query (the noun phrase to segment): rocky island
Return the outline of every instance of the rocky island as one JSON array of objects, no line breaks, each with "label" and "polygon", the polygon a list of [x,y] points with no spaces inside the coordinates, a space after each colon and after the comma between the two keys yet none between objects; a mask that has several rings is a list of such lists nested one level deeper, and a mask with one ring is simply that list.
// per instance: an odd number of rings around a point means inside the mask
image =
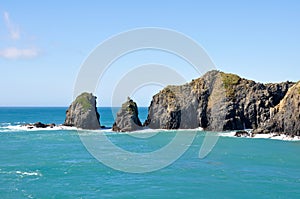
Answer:
[{"label": "rocky island", "polygon": [[91,94],[92,93],[87,93],[85,92],[80,95],[74,100],[66,112],[66,117],[65,121],[63,125],[66,126],[72,126],[83,129],[89,129],[91,130],[96,129],[100,129],[100,125],[99,118],[100,120],[100,115],[97,110],[96,103],[96,97]]},{"label": "rocky island", "polygon": [[112,129],[113,131],[122,132],[130,131],[141,130],[142,128],[142,124],[138,116],[138,108],[136,104],[132,99],[128,98],[126,102],[123,104],[122,105],[121,109],[118,111],[115,122],[114,123]]}]

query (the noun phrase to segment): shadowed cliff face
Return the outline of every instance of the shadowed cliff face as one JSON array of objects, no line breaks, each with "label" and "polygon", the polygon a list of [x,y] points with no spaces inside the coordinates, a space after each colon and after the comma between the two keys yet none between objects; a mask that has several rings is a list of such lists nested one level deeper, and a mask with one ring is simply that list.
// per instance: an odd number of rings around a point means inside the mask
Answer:
[{"label": "shadowed cliff face", "polygon": [[99,120],[100,116],[98,112],[97,113],[96,102],[96,97],[89,93],[82,93],[82,94],[78,96],[75,100],[70,106],[66,112],[66,118],[64,124],[66,126],[74,126],[78,128],[87,129],[98,129],[100,128],[100,124]]},{"label": "shadowed cliff face", "polygon": [[182,86],[168,86],[153,97],[151,104],[148,110],[148,116],[144,125],[156,129],[176,129],[180,128],[182,129],[202,127],[207,130],[215,131],[234,130],[240,130],[246,128],[256,129],[258,126],[266,124],[270,119],[270,109],[279,104],[293,83],[288,82],[273,84],[263,84],[241,78],[237,75],[224,73],[217,71],[210,71],[202,77]]},{"label": "shadowed cliff face", "polygon": [[300,136],[300,82],[299,82],[290,88],[285,96],[278,105],[273,108],[271,108],[270,113],[270,120],[264,124],[260,125],[259,128],[254,131],[256,133],[267,133],[274,132]]},{"label": "shadowed cliff face", "polygon": [[122,106],[120,110],[118,111],[117,116],[112,128],[113,131],[122,132],[139,130],[142,129],[142,125],[138,117],[138,110],[137,106],[135,102],[129,98]]}]

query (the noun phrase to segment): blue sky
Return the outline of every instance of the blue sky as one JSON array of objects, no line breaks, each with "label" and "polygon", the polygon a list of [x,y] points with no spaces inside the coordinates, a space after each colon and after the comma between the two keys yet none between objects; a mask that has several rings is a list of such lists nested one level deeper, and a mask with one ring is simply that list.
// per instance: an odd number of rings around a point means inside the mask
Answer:
[{"label": "blue sky", "polygon": [[[11,0],[0,3],[0,89],[1,93],[0,106],[67,106],[72,101],[74,84],[81,65],[93,49],[100,43],[111,36],[127,30],[143,27],[158,27],[176,30],[194,39],[207,51],[219,70],[236,73],[243,77],[261,82],[279,82],[288,80],[295,81],[300,80],[300,36],[300,1],[189,1],[90,1],[29,1],[23,2]],[[109,99],[105,95],[105,91],[98,91],[99,106],[109,105]],[[151,97],[146,97],[140,102],[140,106],[147,106]],[[144,91],[138,95],[156,93],[154,88],[149,92]],[[195,78],[191,75],[190,79]]]}]

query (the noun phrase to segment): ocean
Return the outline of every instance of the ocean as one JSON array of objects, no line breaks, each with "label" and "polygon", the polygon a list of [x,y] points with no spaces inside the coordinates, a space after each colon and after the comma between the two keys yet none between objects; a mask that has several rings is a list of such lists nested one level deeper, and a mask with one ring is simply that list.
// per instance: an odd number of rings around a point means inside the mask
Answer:
[{"label": "ocean", "polygon": [[[47,130],[26,130],[12,128],[18,125],[37,122],[60,124],[64,122],[66,107],[52,108],[14,108],[2,107],[0,111],[0,198],[96,198],[211,198],[300,198],[300,142],[263,139],[220,137],[217,143],[210,153],[203,159],[199,159],[198,154],[206,132],[197,130],[195,139],[186,152],[177,160],[168,166],[156,171],[144,173],[129,173],[112,169],[99,161],[90,154],[83,144],[76,130],[65,130],[61,129]],[[185,132],[171,131],[162,131],[152,138],[138,138],[118,133],[111,132],[106,129],[98,131],[93,131],[86,135],[100,134],[104,132],[115,144],[129,151],[138,152],[150,152],[158,149],[174,138],[177,133],[192,134],[193,129]],[[111,128],[114,120],[110,108],[98,108],[101,116],[101,124]],[[147,117],[147,108],[140,108],[139,112],[142,121]],[[119,156],[113,151],[106,151],[112,157]]]}]

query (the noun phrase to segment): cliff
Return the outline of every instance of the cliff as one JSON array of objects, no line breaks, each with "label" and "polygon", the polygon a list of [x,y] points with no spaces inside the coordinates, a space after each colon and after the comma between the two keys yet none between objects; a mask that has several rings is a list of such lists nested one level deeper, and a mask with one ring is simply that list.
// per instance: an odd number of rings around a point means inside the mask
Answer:
[{"label": "cliff", "polygon": [[179,86],[168,86],[154,96],[148,109],[148,117],[143,125],[156,129],[182,129],[202,127],[207,130],[214,131],[237,130],[246,129],[255,129],[267,123],[270,119],[270,113],[271,109],[278,105],[285,96],[289,89],[295,83],[288,82],[269,84],[256,83],[256,82],[242,78],[234,74],[230,74],[217,71],[210,71],[203,76],[187,84]]},{"label": "cliff", "polygon": [[87,129],[98,129],[100,128],[100,124],[99,120],[100,116],[97,110],[96,103],[96,97],[94,96],[90,93],[82,93],[82,94],[78,96],[72,104],[71,104],[66,112],[66,118],[64,124],[66,126],[74,126],[78,128]]},{"label": "cliff", "polygon": [[292,135],[300,136],[300,82],[299,82],[290,88],[285,96],[278,105],[273,108],[270,109],[270,120],[265,124],[260,125],[259,129],[254,130],[254,133],[277,133],[281,134],[282,133]]}]

